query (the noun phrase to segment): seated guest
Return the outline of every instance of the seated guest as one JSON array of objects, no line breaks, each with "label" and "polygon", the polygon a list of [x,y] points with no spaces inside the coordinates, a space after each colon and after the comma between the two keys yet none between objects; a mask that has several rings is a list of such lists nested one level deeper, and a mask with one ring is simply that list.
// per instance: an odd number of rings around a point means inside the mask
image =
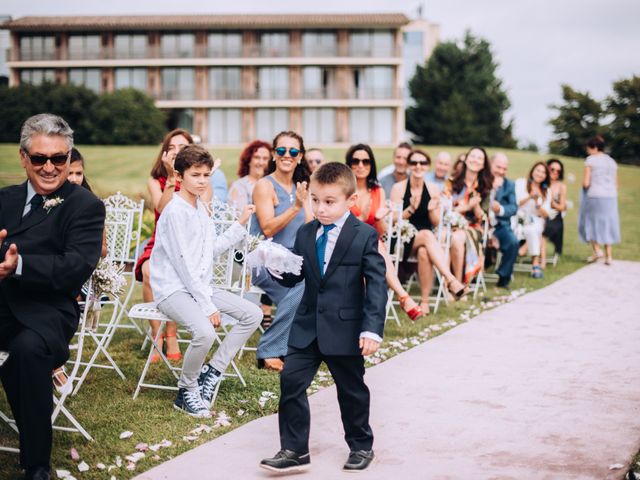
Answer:
[{"label": "seated guest", "polygon": [[28,118],[22,127],[20,137],[20,159],[28,180],[20,185],[10,186],[0,190],[0,350],[9,352],[8,358],[0,368],[0,377],[20,435],[20,462],[28,480],[49,480],[52,442],[51,414],[54,408],[51,372],[69,359],[69,342],[78,328],[79,312],[76,300],[82,285],[89,279],[99,260],[105,216],[105,205],[92,193],[67,181],[74,133],[64,119],[51,114],[40,114]]},{"label": "seated guest", "polygon": [[321,164],[325,163],[324,153],[321,149],[317,148],[311,148],[305,152],[304,157],[304,161],[306,162],[310,172],[313,173],[314,170],[318,168]]},{"label": "seated guest", "polygon": [[453,210],[464,217],[467,223],[463,226],[459,225],[455,227],[451,235],[451,261],[454,274],[457,279],[467,284],[479,273],[484,264],[483,235],[484,222],[489,208],[491,191],[493,187],[493,179],[486,151],[480,147],[472,147],[465,155],[465,159],[458,171],[447,184],[446,195],[450,196]]},{"label": "seated guest", "polygon": [[521,230],[525,240],[528,253],[532,260],[532,278],[544,278],[540,261],[542,237],[545,221],[548,217],[550,209],[549,180],[549,171],[545,162],[537,162],[532,168],[527,179],[521,178],[516,181],[515,190],[519,209],[518,214],[519,218],[522,222]]},{"label": "seated guest", "polygon": [[508,157],[503,153],[496,153],[491,160],[491,170],[494,177],[493,187],[495,194],[490,206],[490,216],[491,224],[494,228],[494,236],[498,239],[499,247],[502,257],[500,264],[496,270],[499,278],[497,283],[498,287],[506,288],[510,282],[514,266],[518,253],[518,241],[511,227],[511,219],[517,212],[517,207],[514,183],[506,177],[508,166]]},{"label": "seated guest", "polygon": [[453,276],[449,268],[444,251],[432,230],[438,225],[440,217],[440,193],[436,185],[424,183],[424,175],[430,163],[430,159],[427,153],[421,150],[413,150],[409,156],[408,163],[410,167],[408,179],[394,185],[391,194],[391,201],[395,203],[401,203],[403,207],[402,218],[409,221],[419,231],[404,248],[404,258],[405,262],[410,256],[416,256],[418,261],[418,275],[421,292],[421,302],[420,307],[424,315],[429,313],[429,296],[432,288],[433,278],[433,267],[438,269],[447,283],[448,290],[458,298],[465,294],[465,286]]},{"label": "seated guest", "polygon": [[[184,359],[182,372],[178,384],[179,388],[174,407],[194,417],[210,417],[209,410],[217,384],[233,358],[257,328],[262,316],[260,309],[252,303],[234,294],[211,286],[214,258],[246,237],[245,225],[254,209],[253,205],[246,205],[238,219],[228,230],[217,236],[207,206],[200,198],[207,190],[209,176],[213,167],[213,158],[202,146],[192,145],[182,149],[176,156],[174,166],[181,184],[181,189],[166,206],[158,222],[154,249],[151,256],[151,284],[157,308],[168,317],[188,329],[192,337]],[[208,363],[202,365],[217,336],[215,329],[220,326],[222,312],[238,321],[224,337],[222,343]]]},{"label": "seated guest", "polygon": [[379,181],[387,197],[390,197],[392,187],[398,182],[407,179],[407,160],[408,156],[411,152],[412,148],[410,144],[405,142],[403,142],[398,145],[394,151],[393,162],[393,171],[387,174],[384,169],[380,173]]},{"label": "seated guest", "polygon": [[235,207],[238,212],[242,211],[245,205],[252,204],[252,196],[254,187],[258,180],[262,178],[271,157],[271,147],[267,142],[256,140],[246,146],[240,155],[238,170],[238,179],[232,183],[228,193],[227,203]]},{"label": "seated guest", "polygon": [[[352,214],[362,221],[374,227],[378,232],[380,237],[387,231],[386,217],[390,210],[386,206],[384,190],[379,186],[376,176],[376,165],[374,155],[369,145],[358,144],[350,147],[346,154],[346,163],[352,170],[356,179],[356,187],[357,198],[350,210]],[[415,320],[422,315],[422,310],[410,296],[399,281],[395,267],[383,242],[379,239],[378,248],[379,252],[385,260],[386,270],[385,277],[388,285],[398,297],[401,307],[411,319]]]},{"label": "seated guest", "polygon": [[[564,227],[563,220],[563,216],[567,209],[567,185],[563,182],[564,176],[564,166],[560,160],[553,158],[546,162],[549,170],[550,180],[549,190],[551,203],[550,204],[549,216],[546,222],[543,237],[548,239],[553,243],[555,250],[555,254],[561,255],[563,248],[563,233]],[[546,265],[546,247],[545,242],[542,242],[541,261],[541,265]]]},{"label": "seated guest", "polygon": [[438,152],[432,168],[425,176],[425,181],[428,183],[432,183],[437,185],[441,192],[444,190],[445,183],[449,178],[451,167],[451,155],[447,152]]}]

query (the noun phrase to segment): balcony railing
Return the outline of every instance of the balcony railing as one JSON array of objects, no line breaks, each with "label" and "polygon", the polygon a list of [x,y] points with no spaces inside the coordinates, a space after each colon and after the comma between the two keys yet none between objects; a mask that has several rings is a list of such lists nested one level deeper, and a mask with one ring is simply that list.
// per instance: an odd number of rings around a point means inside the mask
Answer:
[{"label": "balcony railing", "polygon": [[[281,88],[263,89],[247,92],[234,88],[220,89],[208,89],[206,100],[304,100],[397,100],[402,99],[403,89],[395,88],[368,88],[352,89],[347,92],[338,92],[336,88],[305,89],[299,93],[294,93],[289,89]],[[172,90],[163,90],[157,98],[163,100],[196,100],[195,90],[174,89]]]},{"label": "balcony railing", "polygon": [[163,89],[160,93],[160,95],[156,97],[161,100],[192,100],[196,99],[195,89],[184,89]]},{"label": "balcony railing", "polygon": [[[20,51],[18,57],[20,61],[45,61],[56,60],[56,55],[55,51]],[[7,58],[11,58],[9,54]]]}]

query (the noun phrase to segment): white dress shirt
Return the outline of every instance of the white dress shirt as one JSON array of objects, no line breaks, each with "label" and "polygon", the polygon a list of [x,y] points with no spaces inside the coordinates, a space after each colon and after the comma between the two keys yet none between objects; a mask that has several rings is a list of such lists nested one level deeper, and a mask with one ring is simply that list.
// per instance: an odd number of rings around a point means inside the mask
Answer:
[{"label": "white dress shirt", "polygon": [[[323,270],[321,271],[325,272],[334,250],[337,240],[346,221],[350,214],[350,211],[346,211],[344,215],[335,221],[334,224],[336,227],[330,230],[327,235],[327,242],[325,250]],[[360,338],[370,338],[380,343],[382,342],[382,338],[374,332],[365,331],[360,333]],[[316,243],[324,231],[324,229],[321,223],[316,234]]]},{"label": "white dress shirt", "polygon": [[219,310],[211,300],[213,290],[212,283],[214,258],[242,240],[246,234],[246,229],[237,222],[217,238],[214,225],[204,203],[198,199],[195,208],[176,192],[171,200],[165,207],[157,223],[155,242],[150,259],[151,283],[155,304],[159,303],[177,291],[183,291],[191,294],[207,317]]}]

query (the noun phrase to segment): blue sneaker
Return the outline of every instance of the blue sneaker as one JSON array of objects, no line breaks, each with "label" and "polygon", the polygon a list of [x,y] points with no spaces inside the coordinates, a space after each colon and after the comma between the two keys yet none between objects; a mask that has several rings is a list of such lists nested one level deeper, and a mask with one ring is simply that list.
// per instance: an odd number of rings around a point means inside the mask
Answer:
[{"label": "blue sneaker", "polygon": [[543,276],[543,272],[540,266],[533,266],[531,276],[535,279],[542,279],[544,275]]},{"label": "blue sneaker", "polygon": [[201,372],[198,378],[198,383],[200,390],[200,394],[205,405],[210,408],[211,406],[216,388],[222,376],[220,372],[213,368],[208,364],[204,364],[201,370]]},{"label": "blue sneaker", "polygon": [[211,415],[209,409],[202,400],[199,390],[195,390],[191,391],[184,388],[180,388],[175,401],[174,402],[174,408],[183,411],[192,417],[201,418],[210,418]]}]

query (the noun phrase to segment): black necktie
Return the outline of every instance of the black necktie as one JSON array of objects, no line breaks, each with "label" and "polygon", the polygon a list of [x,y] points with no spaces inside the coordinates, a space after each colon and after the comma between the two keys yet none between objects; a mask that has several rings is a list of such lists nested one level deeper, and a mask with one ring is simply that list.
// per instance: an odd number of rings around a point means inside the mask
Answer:
[{"label": "black necktie", "polygon": [[23,217],[23,221],[29,217],[30,215],[41,207],[44,201],[43,197],[39,194],[35,194],[31,199],[29,203],[30,205],[30,209]]}]

